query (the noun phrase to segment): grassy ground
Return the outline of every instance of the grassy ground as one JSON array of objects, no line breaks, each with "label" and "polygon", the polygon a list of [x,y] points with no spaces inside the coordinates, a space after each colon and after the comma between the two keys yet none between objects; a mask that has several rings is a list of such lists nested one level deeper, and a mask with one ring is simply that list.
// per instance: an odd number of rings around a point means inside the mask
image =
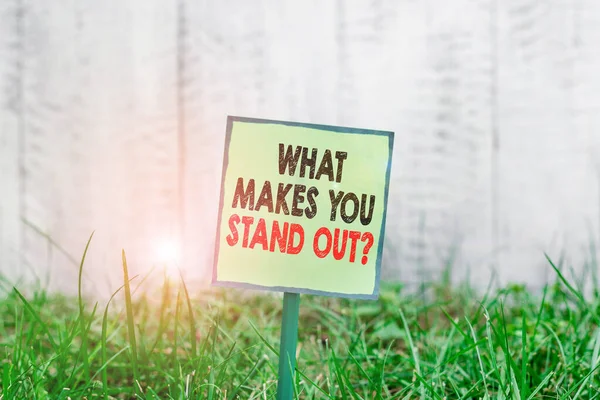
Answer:
[{"label": "grassy ground", "polygon": [[[430,284],[423,293],[408,295],[400,286],[384,285],[379,301],[351,301],[302,295],[296,390],[300,399],[412,399],[531,398],[590,399],[599,397],[600,381],[596,371],[600,354],[600,295],[585,299],[574,283],[567,282],[556,268],[557,283],[545,288],[542,294],[534,296],[523,287],[515,286],[477,296],[468,288]],[[88,304],[80,298],[66,298],[35,291],[26,296],[14,288],[0,303],[0,399],[132,398],[153,399],[275,399],[281,298],[273,295],[249,297],[232,290],[211,290],[190,297],[182,282],[165,281],[162,292],[145,288],[142,277],[137,277],[118,291],[110,304]]]}]

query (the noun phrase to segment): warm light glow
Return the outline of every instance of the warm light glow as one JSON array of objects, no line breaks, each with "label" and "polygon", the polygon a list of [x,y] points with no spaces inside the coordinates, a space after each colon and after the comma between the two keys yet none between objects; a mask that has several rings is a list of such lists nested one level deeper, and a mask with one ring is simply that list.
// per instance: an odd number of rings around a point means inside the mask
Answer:
[{"label": "warm light glow", "polygon": [[164,267],[168,275],[174,277],[179,275],[178,269],[181,261],[181,248],[179,244],[176,240],[168,239],[164,239],[157,242],[155,249],[156,256],[156,260],[160,265]]}]

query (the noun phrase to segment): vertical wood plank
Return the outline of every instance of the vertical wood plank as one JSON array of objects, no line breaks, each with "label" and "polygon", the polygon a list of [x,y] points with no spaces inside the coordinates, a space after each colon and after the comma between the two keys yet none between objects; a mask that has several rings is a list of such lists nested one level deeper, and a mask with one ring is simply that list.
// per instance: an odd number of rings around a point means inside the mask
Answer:
[{"label": "vertical wood plank", "polygon": [[132,274],[138,265],[133,249],[137,237],[133,219],[136,211],[143,209],[143,205],[135,205],[133,197],[136,180],[132,177],[137,160],[136,155],[137,143],[132,139],[135,135],[133,56],[132,32],[133,28],[131,1],[116,1],[98,2],[90,1],[86,3],[88,10],[86,21],[86,40],[93,51],[89,54],[89,65],[93,76],[87,89],[87,96],[91,113],[87,133],[93,144],[89,151],[91,189],[90,196],[91,219],[90,226],[95,232],[86,264],[98,292],[105,296],[119,286],[119,279],[122,275],[121,262],[121,248],[126,250]]},{"label": "vertical wood plank", "polygon": [[[490,67],[488,10],[480,4],[463,1],[446,6],[435,3],[392,3],[382,6],[385,18],[392,19],[377,36],[384,42],[379,52],[384,60],[374,74],[382,77],[370,103],[364,107],[373,117],[392,124],[397,136],[391,194],[396,200],[389,205],[388,223],[391,228],[388,238],[386,277],[410,282],[437,279],[447,264],[453,264],[451,272],[459,279],[488,280],[491,248],[490,233],[490,171],[489,164],[491,143],[489,103]],[[369,96],[366,90],[357,97]]]},{"label": "vertical wood plank", "polygon": [[22,126],[22,74],[21,64],[23,55],[22,18],[21,1],[13,0],[0,3],[0,61],[0,181],[2,197],[0,204],[0,274],[12,281],[18,279],[17,270],[19,272],[21,232],[22,225],[19,218],[21,201],[21,194],[19,177],[20,149],[20,137]]},{"label": "vertical wood plank", "polygon": [[94,8],[89,34],[96,50],[93,55],[94,70],[98,71],[89,95],[94,98],[94,121],[90,134],[96,140],[92,170],[94,182],[92,200],[92,224],[96,232],[95,238],[96,246],[91,255],[95,266],[101,267],[100,277],[105,287],[117,288],[120,274],[120,249],[127,251],[131,274],[145,275],[154,267],[164,267],[157,251],[166,242],[175,242],[179,222],[177,216],[177,185],[178,179],[176,97],[176,2],[130,0],[125,2],[91,3]]},{"label": "vertical wood plank", "polygon": [[[24,144],[23,181],[24,193],[24,217],[26,221],[23,247],[25,265],[43,285],[52,283],[47,281],[54,279],[59,281],[73,279],[75,275],[69,274],[69,269],[54,271],[53,251],[49,250],[48,241],[32,225],[51,236],[54,241],[68,248],[61,215],[65,212],[64,203],[71,191],[69,145],[72,137],[77,136],[78,129],[72,117],[79,105],[74,101],[74,89],[79,77],[75,72],[76,56],[74,49],[75,33],[75,16],[73,7],[61,7],[50,2],[40,5],[25,1],[24,14],[24,88],[23,92]],[[84,223],[85,215],[77,215],[72,225]]]},{"label": "vertical wood plank", "polygon": [[[579,219],[579,225],[571,228],[569,234],[578,233],[577,241],[570,244],[574,249],[569,251],[576,256],[570,258],[574,262],[580,262],[581,268],[589,267],[596,285],[598,282],[597,262],[600,252],[600,95],[600,77],[597,72],[600,68],[600,55],[593,49],[600,40],[600,4],[593,1],[583,0],[572,3],[567,3],[568,7],[565,13],[557,18],[565,18],[565,48],[560,49],[565,54],[567,71],[564,80],[569,101],[567,108],[571,118],[572,128],[571,137],[575,136],[575,141],[570,148],[574,165],[570,171],[563,171],[574,188],[582,188],[582,190],[569,190],[564,200],[570,212],[569,219]],[[577,217],[571,216],[577,212]],[[588,284],[592,279],[587,279]]]},{"label": "vertical wood plank", "polygon": [[[522,281],[540,285],[553,275],[543,256],[544,251],[557,261],[565,255],[565,269],[571,266],[581,272],[584,259],[589,253],[586,249],[597,231],[597,186],[593,184],[594,180],[591,146],[596,118],[585,110],[596,110],[598,79],[594,71],[599,68],[598,57],[590,50],[599,38],[596,18],[581,20],[573,26],[572,21],[574,4],[569,2],[549,4],[524,0],[506,5],[502,15],[500,82],[500,105],[501,139],[500,145],[501,197],[501,238],[504,249],[500,263],[502,281]],[[578,6],[585,10],[585,15],[593,15],[597,8],[594,2],[583,2]],[[573,29],[579,29],[579,38],[575,39]],[[577,40],[587,42],[579,47]]]},{"label": "vertical wood plank", "polygon": [[156,1],[136,0],[131,3],[132,15],[131,41],[133,90],[132,131],[128,135],[129,145],[122,148],[120,154],[127,163],[127,169],[131,180],[128,189],[131,193],[131,202],[124,205],[133,215],[129,233],[136,239],[132,254],[137,262],[138,273],[143,273],[161,261],[156,250],[168,242],[177,242],[179,233],[178,206],[178,166],[177,83],[177,1]]}]

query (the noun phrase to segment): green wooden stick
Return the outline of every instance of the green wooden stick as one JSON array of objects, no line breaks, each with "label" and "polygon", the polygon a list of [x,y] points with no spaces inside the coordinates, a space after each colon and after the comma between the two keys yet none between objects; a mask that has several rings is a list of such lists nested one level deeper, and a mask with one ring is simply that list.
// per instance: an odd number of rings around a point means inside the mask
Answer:
[{"label": "green wooden stick", "polygon": [[284,292],[280,349],[279,360],[279,372],[277,394],[277,400],[292,400],[294,392],[293,388],[294,382],[294,372],[296,364],[296,350],[298,334],[299,305],[300,301],[300,295],[296,293],[292,293]]}]

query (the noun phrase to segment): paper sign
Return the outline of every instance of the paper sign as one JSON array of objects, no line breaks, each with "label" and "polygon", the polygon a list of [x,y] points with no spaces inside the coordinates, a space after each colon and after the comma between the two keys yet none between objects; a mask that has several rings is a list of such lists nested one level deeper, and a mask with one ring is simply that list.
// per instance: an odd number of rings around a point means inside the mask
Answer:
[{"label": "paper sign", "polygon": [[356,298],[376,299],[378,295],[393,141],[393,132],[246,118],[229,116],[227,122],[227,128],[213,275],[213,285]]}]

